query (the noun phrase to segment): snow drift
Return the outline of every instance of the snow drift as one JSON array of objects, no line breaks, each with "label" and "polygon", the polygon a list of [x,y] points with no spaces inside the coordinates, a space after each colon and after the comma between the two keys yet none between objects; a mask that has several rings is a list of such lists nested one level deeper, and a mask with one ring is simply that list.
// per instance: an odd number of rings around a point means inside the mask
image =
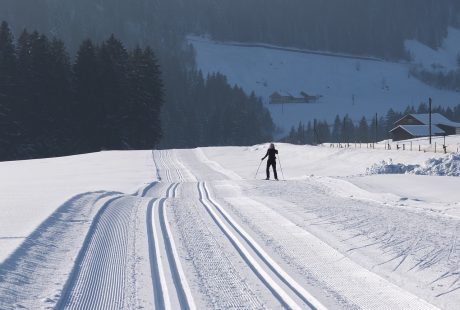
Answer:
[{"label": "snow drift", "polygon": [[432,158],[428,160],[422,165],[416,165],[397,163],[393,163],[392,158],[387,161],[383,160],[367,169],[367,174],[412,174],[421,175],[444,176],[460,176],[460,154],[452,154],[441,158]]}]

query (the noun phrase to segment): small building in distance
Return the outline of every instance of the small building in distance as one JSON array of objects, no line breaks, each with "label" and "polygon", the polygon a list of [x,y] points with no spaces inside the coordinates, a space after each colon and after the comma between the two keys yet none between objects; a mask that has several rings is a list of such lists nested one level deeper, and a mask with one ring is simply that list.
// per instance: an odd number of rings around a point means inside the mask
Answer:
[{"label": "small building in distance", "polygon": [[[429,124],[429,114],[409,114],[395,122],[395,127],[390,132],[390,133],[394,141],[396,141],[416,138],[419,137],[426,137],[430,135]],[[449,120],[439,113],[432,113],[431,130],[431,134],[434,136],[439,136],[460,134],[460,124]]]},{"label": "small building in distance", "polygon": [[314,103],[318,101],[322,96],[320,95],[318,96],[310,95],[304,92],[303,91],[299,94],[295,96],[289,93],[281,93],[276,91],[270,95],[270,104],[280,104],[301,103]]}]

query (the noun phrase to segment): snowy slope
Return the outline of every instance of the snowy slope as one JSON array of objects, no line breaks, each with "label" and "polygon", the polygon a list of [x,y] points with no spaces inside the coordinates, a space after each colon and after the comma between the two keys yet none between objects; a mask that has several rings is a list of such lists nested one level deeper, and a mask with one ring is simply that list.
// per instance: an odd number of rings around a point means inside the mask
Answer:
[{"label": "snowy slope", "polygon": [[412,62],[423,67],[428,70],[437,70],[448,71],[458,69],[458,58],[460,55],[460,29],[449,27],[448,30],[448,35],[441,46],[438,50],[434,50],[427,46],[426,46],[415,40],[408,40],[405,45],[407,50],[410,52],[413,58]]},{"label": "snowy slope", "polygon": [[[427,102],[428,97],[432,97],[435,105],[452,106],[460,103],[458,93],[438,90],[426,85],[409,75],[410,64],[387,62],[372,58],[303,51],[267,46],[254,46],[242,44],[215,42],[197,37],[189,37],[189,41],[196,50],[196,60],[198,67],[205,74],[220,72],[226,75],[230,83],[239,85],[248,93],[253,91],[263,99],[269,109],[276,124],[286,131],[301,121],[305,123],[314,118],[322,119],[332,122],[337,114],[344,116],[347,112],[356,123],[363,115],[369,118],[374,117],[375,113],[382,115],[390,108],[401,110],[410,105],[418,106],[422,102]],[[303,91],[310,95],[323,96],[317,103],[311,104],[268,105],[269,97],[275,91],[296,95]],[[416,57],[416,62],[425,62],[439,52],[426,53],[426,48],[409,41],[408,47]],[[456,48],[454,42],[458,31],[451,30],[451,40],[446,43],[447,52],[438,51],[450,55],[444,57],[446,65],[452,65],[452,49]]]},{"label": "snowy slope", "polygon": [[[460,225],[460,205],[458,201],[459,177],[409,175],[366,175],[366,169],[383,160],[422,165],[431,158],[444,159],[449,155],[427,152],[358,148],[347,149],[279,144],[279,177],[287,181],[264,181],[264,162],[256,177],[256,170],[268,146],[203,148],[199,149],[125,152],[106,152],[53,159],[0,163],[1,189],[0,223],[3,261],[0,265],[0,309],[31,308],[83,309],[90,308],[223,309],[243,307],[253,309],[355,309],[456,309],[460,301],[459,271],[460,249],[457,238]],[[14,236],[26,237],[9,244],[6,253],[3,242]]]}]

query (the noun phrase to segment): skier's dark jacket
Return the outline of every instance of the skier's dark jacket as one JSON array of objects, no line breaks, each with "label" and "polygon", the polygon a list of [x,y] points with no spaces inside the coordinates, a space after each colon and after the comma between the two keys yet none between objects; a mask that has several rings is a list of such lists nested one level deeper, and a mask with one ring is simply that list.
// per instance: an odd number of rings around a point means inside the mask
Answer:
[{"label": "skier's dark jacket", "polygon": [[268,149],[266,154],[262,159],[262,160],[266,158],[268,155],[268,161],[272,162],[276,162],[276,154],[278,154],[278,150],[277,150],[273,148],[274,149]]}]

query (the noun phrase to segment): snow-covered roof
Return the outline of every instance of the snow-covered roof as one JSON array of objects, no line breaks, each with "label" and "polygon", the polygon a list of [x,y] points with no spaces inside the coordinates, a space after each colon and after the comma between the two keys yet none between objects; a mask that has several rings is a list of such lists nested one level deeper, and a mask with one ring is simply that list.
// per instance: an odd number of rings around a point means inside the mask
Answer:
[{"label": "snow-covered roof", "polygon": [[301,97],[301,98],[305,96],[302,92],[298,93],[297,92],[293,94],[293,93],[286,91],[276,91],[272,93],[270,97],[274,96],[274,97],[278,96],[287,97]]},{"label": "snow-covered roof", "polygon": [[[460,123],[458,123],[451,121],[442,115],[438,113],[433,113],[432,116],[432,124],[438,125],[440,124],[460,128]],[[426,114],[409,114],[413,117],[421,122],[426,125],[429,125],[429,115],[428,113]]]},{"label": "snow-covered roof", "polygon": [[[428,136],[429,134],[429,126],[427,125],[401,125],[389,131],[391,132],[395,131],[397,128],[401,128],[406,131],[410,134],[415,137],[419,137]],[[434,125],[431,126],[431,131],[432,135],[441,135],[445,134],[445,131]]]}]

